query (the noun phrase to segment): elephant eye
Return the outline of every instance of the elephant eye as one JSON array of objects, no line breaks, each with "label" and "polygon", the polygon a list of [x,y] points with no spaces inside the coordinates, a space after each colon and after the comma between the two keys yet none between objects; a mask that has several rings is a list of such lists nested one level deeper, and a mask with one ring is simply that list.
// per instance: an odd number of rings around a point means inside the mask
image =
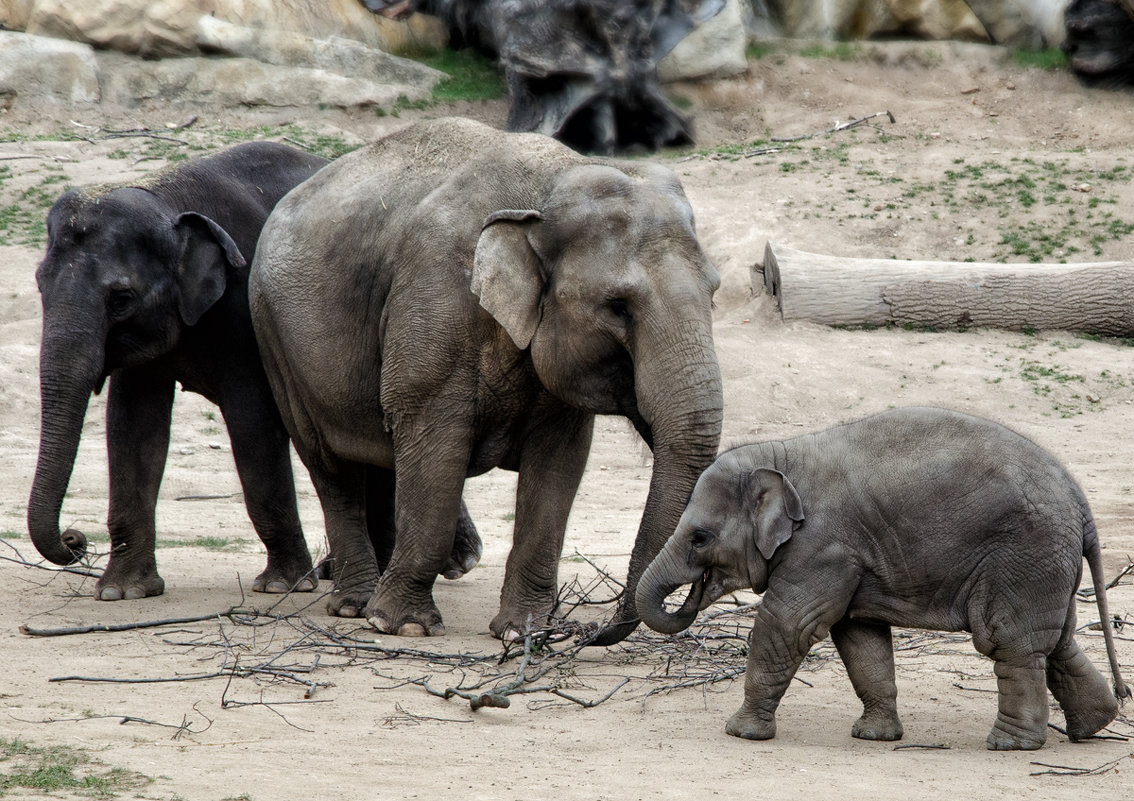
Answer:
[{"label": "elephant eye", "polygon": [[715,535],[711,532],[704,529],[698,528],[693,532],[691,541],[692,547],[700,549],[706,547],[715,539]]},{"label": "elephant eye", "polygon": [[124,315],[129,311],[134,299],[134,292],[130,289],[113,289],[109,294],[107,302],[108,311],[113,316],[120,316]]},{"label": "elephant eye", "polygon": [[613,314],[621,318],[628,320],[633,318],[626,300],[619,298],[607,300],[607,306]]}]

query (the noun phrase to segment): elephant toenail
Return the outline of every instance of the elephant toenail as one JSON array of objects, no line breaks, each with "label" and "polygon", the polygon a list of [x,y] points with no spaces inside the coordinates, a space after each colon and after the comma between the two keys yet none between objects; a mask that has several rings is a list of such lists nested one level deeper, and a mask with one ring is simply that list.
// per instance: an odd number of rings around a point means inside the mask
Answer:
[{"label": "elephant toenail", "polygon": [[103,601],[115,601],[122,600],[122,593],[120,588],[116,587],[104,587],[100,592],[99,599]]}]

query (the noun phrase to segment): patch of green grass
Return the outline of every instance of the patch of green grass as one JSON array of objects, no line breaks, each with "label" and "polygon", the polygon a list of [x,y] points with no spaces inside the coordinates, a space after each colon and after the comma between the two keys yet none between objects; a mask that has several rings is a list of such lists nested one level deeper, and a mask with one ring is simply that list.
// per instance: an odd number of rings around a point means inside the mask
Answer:
[{"label": "patch of green grass", "polygon": [[238,544],[227,538],[223,537],[207,535],[202,535],[190,540],[172,539],[160,539],[156,542],[158,546],[172,547],[194,547],[217,551],[222,550],[230,546]]},{"label": "patch of green grass", "polygon": [[752,42],[746,48],[745,53],[747,60],[757,60],[765,57],[771,54],[778,52],[776,48],[771,44],[758,42]]},{"label": "patch of green grass", "polygon": [[843,61],[849,61],[857,59],[862,53],[861,46],[853,42],[836,42],[834,43],[820,43],[805,47],[799,51],[799,55],[806,58],[819,58]]},{"label": "patch of green grass", "polygon": [[53,797],[65,793],[91,798],[112,799],[123,793],[138,790],[154,781],[145,775],[125,769],[108,767],[81,749],[59,746],[35,747],[20,739],[0,738],[0,797],[11,790],[22,789]]},{"label": "patch of green grass", "polygon": [[249,141],[283,139],[289,144],[317,155],[332,160],[355,150],[359,145],[347,143],[340,135],[314,133],[296,124],[286,126],[257,126],[234,129],[224,129],[217,132],[217,136],[222,146]]},{"label": "patch of green grass", "polygon": [[434,87],[433,98],[435,102],[479,101],[496,99],[505,96],[504,80],[494,62],[471,48],[460,50],[447,49],[420,57],[421,62],[446,74],[447,78],[443,79]]},{"label": "patch of green grass", "polygon": [[[0,244],[11,245],[24,245],[38,249],[44,247],[46,242],[46,214],[58,196],[70,186],[65,176],[50,174],[43,177],[39,184],[27,188],[15,195],[15,202],[0,205]],[[3,172],[0,176],[0,184],[10,175]]]},{"label": "patch of green grass", "polygon": [[1050,70],[1063,69],[1067,67],[1068,62],[1066,56],[1060,48],[1050,48],[1043,50],[1013,50],[1010,55],[1013,62],[1023,67]]}]

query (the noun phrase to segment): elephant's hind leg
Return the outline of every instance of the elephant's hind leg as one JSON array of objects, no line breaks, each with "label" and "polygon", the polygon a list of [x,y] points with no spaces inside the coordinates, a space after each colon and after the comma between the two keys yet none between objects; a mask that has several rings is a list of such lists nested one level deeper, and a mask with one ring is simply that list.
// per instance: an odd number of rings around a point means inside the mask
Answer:
[{"label": "elephant's hind leg", "polygon": [[996,720],[986,742],[989,750],[1038,750],[1046,742],[1048,715],[1047,691],[1045,683],[1045,657],[1041,654],[1033,654],[1025,657],[996,659],[994,669],[998,682],[998,712]]},{"label": "elephant's hind leg", "polygon": [[1074,742],[1085,740],[1114,720],[1118,713],[1118,701],[1106,681],[1073,639],[1075,624],[1074,601],[1069,604],[1068,618],[1064,628],[1063,641],[1048,657],[1046,672],[1047,685],[1063,710],[1065,716],[1067,735]]},{"label": "elephant's hind leg", "polygon": [[832,639],[845,666],[854,689],[863,704],[863,714],[852,726],[852,737],[868,740],[891,741],[901,739],[903,728],[897,713],[897,693],[891,631],[889,625],[865,623],[844,618],[831,628]]},{"label": "elephant's hind leg", "polygon": [[305,460],[322,507],[330,552],[329,559],[335,588],[327,602],[327,614],[342,617],[360,617],[376,586],[379,574],[377,560],[367,532],[365,484],[365,471],[362,465],[341,461],[334,472],[323,469],[311,460]]}]

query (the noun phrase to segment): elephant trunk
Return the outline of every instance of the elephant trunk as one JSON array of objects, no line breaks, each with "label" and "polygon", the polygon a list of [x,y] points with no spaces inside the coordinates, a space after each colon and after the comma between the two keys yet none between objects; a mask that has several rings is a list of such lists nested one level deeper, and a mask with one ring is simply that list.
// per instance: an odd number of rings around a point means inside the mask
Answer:
[{"label": "elephant trunk", "polygon": [[659,350],[661,355],[654,359],[636,359],[636,386],[639,411],[648,428],[654,455],[654,466],[645,508],[631,556],[626,586],[613,619],[589,641],[594,645],[609,645],[619,642],[632,633],[639,623],[635,594],[640,578],[674,531],[699,476],[717,456],[723,413],[723,400],[720,374],[711,335],[711,321],[705,320],[675,326],[685,339]]},{"label": "elephant trunk", "polygon": [[59,520],[63,499],[74,465],[90,395],[102,377],[103,363],[101,348],[92,353],[92,342],[102,342],[96,334],[84,340],[51,335],[46,326],[40,359],[41,426],[39,453],[27,511],[28,530],[34,545],[41,555],[55,564],[71,564],[83,556],[88,545],[82,532],[71,529],[60,533]]},{"label": "elephant trunk", "polygon": [[701,578],[693,581],[689,594],[681,608],[672,613],[666,610],[664,602],[667,596],[687,581],[673,578],[684,571],[676,569],[671,547],[666,547],[649,566],[639,581],[636,593],[636,608],[643,622],[652,629],[667,634],[675,634],[689,627],[697,616],[704,595],[705,583]]}]

